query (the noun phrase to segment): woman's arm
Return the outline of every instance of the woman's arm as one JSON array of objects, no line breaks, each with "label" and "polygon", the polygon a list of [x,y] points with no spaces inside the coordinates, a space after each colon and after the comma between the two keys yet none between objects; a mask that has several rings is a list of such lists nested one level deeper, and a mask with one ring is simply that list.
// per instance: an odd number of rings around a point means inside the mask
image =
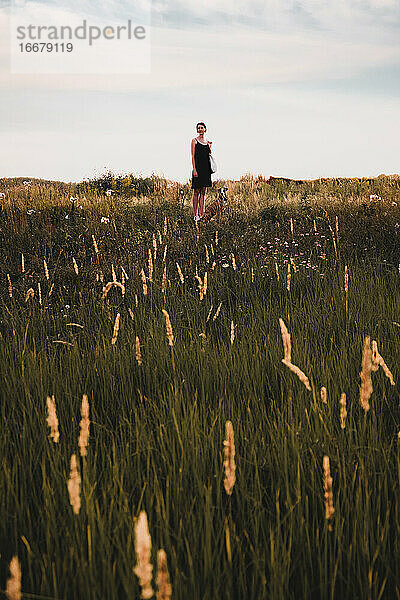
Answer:
[{"label": "woman's arm", "polygon": [[195,146],[196,142],[195,139],[192,139],[191,146],[191,155],[193,171],[193,175],[196,177],[198,176],[195,163]]}]

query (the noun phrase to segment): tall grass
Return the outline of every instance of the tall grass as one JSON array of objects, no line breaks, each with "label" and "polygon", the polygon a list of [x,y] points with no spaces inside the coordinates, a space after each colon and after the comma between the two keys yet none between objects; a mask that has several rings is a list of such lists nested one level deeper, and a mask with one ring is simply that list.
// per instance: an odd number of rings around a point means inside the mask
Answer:
[{"label": "tall grass", "polygon": [[[359,183],[346,184],[346,199],[334,188],[305,184],[301,195],[295,190],[245,182],[229,185],[230,208],[221,222],[196,230],[189,206],[179,207],[172,196],[138,203],[128,198],[111,199],[95,191],[55,191],[55,184],[18,190],[9,182],[0,217],[1,252],[0,327],[1,413],[0,456],[0,588],[5,590],[11,558],[17,555],[22,566],[22,592],[35,598],[115,599],[140,598],[141,590],[136,574],[135,521],[145,510],[151,539],[151,564],[157,565],[157,551],[164,548],[174,600],[338,598],[400,599],[398,560],[400,553],[400,414],[399,399],[400,319],[398,226],[400,219],[399,188],[379,179],[372,192],[383,196],[380,206],[370,203]],[[373,338],[397,385],[392,386],[383,369],[371,372],[373,389],[367,413],[359,403],[364,339]],[[225,492],[224,443],[226,421],[233,423],[235,451],[235,482],[230,495]],[[290,334],[292,362],[308,376],[310,391],[282,361],[281,318]],[[74,512],[68,492],[72,454],[80,477],[80,511]],[[49,437],[47,397],[56,399],[59,438],[56,444]],[[81,407],[84,393],[90,406],[90,444],[80,444],[88,454],[80,457],[78,440],[89,411]],[[207,290],[200,296],[198,279],[207,272]],[[73,214],[68,194],[79,194]],[[334,510],[326,520],[326,493]],[[287,286],[287,264],[296,264]],[[329,457],[330,475],[324,474],[324,456]],[[152,277],[149,281],[149,249],[152,254]],[[320,389],[326,387],[326,402],[322,402]],[[113,284],[113,273],[124,288]]]}]

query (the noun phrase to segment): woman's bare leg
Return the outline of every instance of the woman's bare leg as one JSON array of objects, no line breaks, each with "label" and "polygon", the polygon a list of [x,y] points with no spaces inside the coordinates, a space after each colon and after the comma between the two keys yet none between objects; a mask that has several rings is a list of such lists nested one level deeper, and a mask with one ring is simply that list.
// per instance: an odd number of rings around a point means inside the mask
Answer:
[{"label": "woman's bare leg", "polygon": [[200,190],[196,189],[195,189],[193,193],[193,205],[194,215],[196,216],[198,212],[199,196],[199,194]]},{"label": "woman's bare leg", "polygon": [[205,212],[204,208],[205,198],[205,192],[206,188],[204,187],[200,189],[199,206],[199,215],[201,218],[203,217]]}]

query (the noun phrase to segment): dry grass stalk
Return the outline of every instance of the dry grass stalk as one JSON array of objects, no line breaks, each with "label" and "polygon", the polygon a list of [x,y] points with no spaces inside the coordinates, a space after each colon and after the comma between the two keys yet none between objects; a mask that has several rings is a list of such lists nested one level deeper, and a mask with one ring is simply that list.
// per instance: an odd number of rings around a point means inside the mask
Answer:
[{"label": "dry grass stalk", "polygon": [[290,263],[288,263],[287,268],[287,281],[286,288],[287,286],[287,291],[290,291],[291,276]]},{"label": "dry grass stalk", "polygon": [[167,234],[167,217],[165,215],[164,221],[164,225],[163,232],[164,238]]},{"label": "dry grass stalk", "polygon": [[210,244],[211,252],[213,256],[215,255],[213,245],[211,241]]},{"label": "dry grass stalk", "polygon": [[333,244],[336,258],[338,258],[337,245],[334,233],[328,218],[328,226],[330,230]]},{"label": "dry grass stalk", "polygon": [[123,270],[121,273],[121,282],[124,287],[125,287],[125,276]]},{"label": "dry grass stalk", "polygon": [[10,576],[7,580],[6,585],[5,595],[8,600],[21,600],[22,596],[21,591],[21,579],[22,577],[20,564],[17,556],[14,556],[11,561],[9,566]]},{"label": "dry grass stalk", "polygon": [[156,257],[157,247],[157,243],[155,233],[153,233],[152,241],[153,245],[154,253],[154,257]]},{"label": "dry grass stalk", "polygon": [[160,230],[157,230],[158,239],[160,246],[163,242],[162,241],[162,236]]},{"label": "dry grass stalk", "polygon": [[230,338],[231,344],[233,344],[235,337],[235,326],[233,320],[231,322],[231,333]]},{"label": "dry grass stalk", "polygon": [[163,262],[167,261],[166,260],[167,248],[169,246],[165,245],[163,257]]},{"label": "dry grass stalk", "polygon": [[13,294],[13,290],[11,281],[10,276],[7,272],[8,288],[9,297],[12,298]]},{"label": "dry grass stalk", "polygon": [[348,268],[346,264],[345,266],[344,281],[345,297],[345,301],[346,317],[348,313],[348,299],[349,283]]},{"label": "dry grass stalk", "polygon": [[320,391],[321,399],[324,404],[327,404],[327,391],[326,387],[322,387]]},{"label": "dry grass stalk", "polygon": [[52,397],[47,396],[46,403],[47,403],[48,415],[46,420],[49,427],[51,431],[49,437],[53,439],[54,443],[59,443],[59,433],[58,426],[59,424],[56,411],[55,398],[53,394]]},{"label": "dry grass stalk", "polygon": [[275,262],[275,269],[278,283],[280,281],[279,272],[278,265],[276,261]]},{"label": "dry grass stalk", "polygon": [[129,278],[126,271],[125,270],[121,265],[121,269],[124,276],[126,280],[129,280]]},{"label": "dry grass stalk", "polygon": [[346,401],[346,394],[342,392],[340,400],[340,407],[341,405],[340,412],[340,417],[341,429],[345,429],[346,423],[347,414]]},{"label": "dry grass stalk", "polygon": [[214,260],[211,267],[211,270],[214,270],[216,265],[216,261]]},{"label": "dry grass stalk", "polygon": [[166,330],[168,341],[170,346],[173,347],[174,343],[174,339],[171,322],[170,319],[168,312],[164,309],[162,309],[162,311],[165,317],[166,323]]},{"label": "dry grass stalk", "polygon": [[339,245],[339,225],[338,216],[336,216],[335,218],[335,222],[336,236],[337,242]]},{"label": "dry grass stalk", "polygon": [[117,282],[117,278],[116,274],[113,263],[112,265],[112,280],[114,283]]},{"label": "dry grass stalk", "polygon": [[111,281],[106,284],[103,289],[102,299],[104,301],[112,287],[116,287],[120,289],[123,296],[125,293],[125,286],[119,282],[117,281]]},{"label": "dry grass stalk", "polygon": [[39,304],[42,305],[42,301],[41,286],[40,282],[38,282],[38,290]]},{"label": "dry grass stalk", "polygon": [[290,262],[293,268],[294,273],[298,272],[297,271],[297,268],[294,260],[291,256],[290,258]]},{"label": "dry grass stalk", "polygon": [[213,305],[211,305],[209,312],[206,319],[206,323],[208,322],[211,316],[212,311],[213,309]]},{"label": "dry grass stalk", "polygon": [[80,510],[81,505],[80,490],[81,480],[80,476],[78,472],[77,465],[76,455],[72,453],[70,464],[70,477],[68,481],[68,488],[70,503],[73,509],[74,514],[78,514]]},{"label": "dry grass stalk", "polygon": [[218,230],[216,230],[215,235],[215,245],[218,246]]},{"label": "dry grass stalk", "polygon": [[140,342],[138,336],[136,336],[136,359],[139,366],[143,365],[142,364],[141,350],[140,346]]},{"label": "dry grass stalk", "polygon": [[380,365],[381,366],[385,374],[390,381],[391,385],[394,386],[395,384],[392,374],[381,355],[379,353],[377,347],[377,342],[374,340],[372,340],[372,370],[377,371]]},{"label": "dry grass stalk", "polygon": [[166,287],[167,276],[166,273],[166,264],[164,267],[162,279],[162,293],[165,293]]},{"label": "dry grass stalk", "polygon": [[325,518],[329,521],[332,517],[334,513],[333,498],[332,485],[333,481],[330,472],[330,466],[329,457],[325,455],[323,458],[324,482],[325,509]]},{"label": "dry grass stalk", "polygon": [[26,295],[25,301],[26,303],[29,299],[34,297],[34,292],[33,288],[29,288]]},{"label": "dry grass stalk", "polygon": [[47,265],[46,260],[43,261],[44,265],[44,271],[46,279],[49,280],[49,274]]},{"label": "dry grass stalk", "polygon": [[165,551],[162,549],[160,549],[157,554],[157,577],[156,581],[158,589],[156,595],[156,600],[169,600],[172,595],[172,587],[170,583],[167,562],[167,557]]},{"label": "dry grass stalk", "polygon": [[209,263],[209,255],[207,245],[205,245],[205,257],[206,263]]},{"label": "dry grass stalk", "polygon": [[290,224],[292,238],[294,235],[294,229],[293,218],[290,219]]},{"label": "dry grass stalk", "polygon": [[214,315],[213,320],[214,321],[216,320],[219,315],[221,309],[222,303],[222,301],[217,308],[217,309]]},{"label": "dry grass stalk", "polygon": [[149,274],[148,278],[150,282],[152,282],[153,270],[153,261],[152,254],[150,248],[148,250],[148,268]]},{"label": "dry grass stalk", "polygon": [[230,256],[230,257],[232,261],[232,266],[235,271],[237,268],[237,267],[234,254],[232,252]]},{"label": "dry grass stalk", "polygon": [[370,346],[370,337],[366,336],[364,342],[363,352],[362,359],[362,369],[360,373],[361,382],[360,391],[360,401],[361,405],[366,413],[370,408],[369,400],[373,390],[372,384],[371,373],[373,365],[372,362],[372,354]]},{"label": "dry grass stalk", "polygon": [[251,267],[251,282],[254,283],[254,269],[255,268]]},{"label": "dry grass stalk", "polygon": [[150,562],[151,554],[151,538],[149,532],[146,511],[141,511],[135,525],[135,548],[137,560],[137,564],[134,568],[134,572],[138,578],[141,589],[141,598],[146,599],[152,598],[154,594],[151,584],[153,567]]},{"label": "dry grass stalk", "polygon": [[80,449],[80,456],[87,456],[87,450],[89,438],[90,421],[89,416],[89,404],[87,395],[83,394],[81,409],[81,414],[82,418],[80,422],[80,437],[79,435],[78,445]]},{"label": "dry grass stalk", "polygon": [[316,223],[315,219],[313,220],[314,232],[317,233],[317,230]]},{"label": "dry grass stalk", "polygon": [[76,261],[74,257],[72,257],[73,264],[74,270],[77,276],[79,273],[79,269]]},{"label": "dry grass stalk", "polygon": [[176,262],[176,264],[180,280],[180,281],[183,285],[184,281],[184,277],[180,266],[179,263]]},{"label": "dry grass stalk", "polygon": [[146,276],[143,269],[142,269],[140,273],[142,281],[143,287],[143,295],[147,295],[147,289]]},{"label": "dry grass stalk", "polygon": [[297,375],[300,380],[305,386],[308,391],[312,391],[309,381],[309,380],[305,374],[299,367],[284,359],[282,359],[283,364],[284,364],[293,372]]},{"label": "dry grass stalk", "polygon": [[284,360],[291,362],[291,342],[290,335],[286,326],[282,318],[279,318],[280,327],[284,349]]},{"label": "dry grass stalk", "polygon": [[50,288],[48,296],[49,297],[51,296],[54,288],[54,282],[53,282]]},{"label": "dry grass stalk", "polygon": [[98,246],[94,235],[92,235],[93,244],[96,255],[100,254],[99,253]]},{"label": "dry grass stalk", "polygon": [[134,319],[134,314],[131,308],[129,307],[128,306],[128,311],[130,316],[133,321]]},{"label": "dry grass stalk", "polygon": [[22,273],[25,273],[25,266],[24,255],[22,252],[21,257],[21,269]]},{"label": "dry grass stalk", "polygon": [[104,276],[102,271],[100,268],[99,276],[101,283],[104,283]]},{"label": "dry grass stalk", "polygon": [[115,345],[118,335],[120,323],[120,313],[117,313],[117,314],[114,325],[113,334],[111,342],[112,345]]},{"label": "dry grass stalk", "polygon": [[204,352],[205,352],[206,343],[207,341],[207,337],[205,333],[203,332],[199,334],[199,337],[201,337],[201,351]]},{"label": "dry grass stalk", "polygon": [[231,495],[232,493],[236,478],[235,473],[236,468],[235,461],[235,454],[234,433],[232,423],[229,421],[227,421],[225,426],[226,434],[226,438],[223,443],[224,443],[224,471],[225,469],[224,487],[227,495]]},{"label": "dry grass stalk", "polygon": [[207,292],[208,281],[208,277],[207,270],[204,275],[203,282],[203,286],[204,296],[205,296]]}]

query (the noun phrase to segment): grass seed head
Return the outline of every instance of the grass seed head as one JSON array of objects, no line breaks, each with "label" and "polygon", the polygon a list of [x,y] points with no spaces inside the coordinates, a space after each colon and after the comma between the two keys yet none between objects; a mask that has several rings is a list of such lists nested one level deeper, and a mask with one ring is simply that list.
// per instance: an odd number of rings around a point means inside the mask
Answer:
[{"label": "grass seed head", "polygon": [[172,587],[169,580],[169,575],[167,563],[167,557],[165,551],[162,549],[160,549],[157,554],[157,580],[156,578],[157,587],[156,600],[169,600],[172,595]]},{"label": "grass seed head", "polygon": [[372,384],[371,373],[373,365],[372,362],[372,354],[370,346],[370,337],[366,336],[364,342],[363,352],[362,359],[362,369],[360,373],[361,382],[360,391],[360,401],[361,405],[365,412],[369,411],[370,407],[369,400],[373,390]]},{"label": "grass seed head", "polygon": [[76,455],[72,453],[70,464],[70,477],[68,481],[68,488],[70,503],[73,509],[74,514],[79,514],[81,504],[80,491],[81,479],[77,468],[77,464]]},{"label": "grass seed head", "polygon": [[26,303],[29,299],[34,297],[34,292],[33,288],[29,288],[26,295],[25,301]]},{"label": "grass seed head", "polygon": [[347,414],[346,401],[346,394],[342,392],[340,400],[340,417],[341,429],[345,429],[346,423]]},{"label": "grass seed head", "polygon": [[320,391],[321,399],[324,404],[327,404],[327,391],[326,387],[322,387]]},{"label": "grass seed head", "polygon": [[164,309],[162,309],[162,311],[165,317],[166,323],[166,331],[169,345],[173,348],[174,343],[174,339],[172,327],[170,319],[168,312]]},{"label": "grass seed head", "polygon": [[180,281],[183,285],[184,281],[184,277],[180,266],[178,262],[176,262],[176,264],[180,280]]},{"label": "grass seed head", "polygon": [[115,344],[117,340],[120,324],[120,313],[117,313],[117,314],[114,325],[112,340],[111,341],[112,345],[116,345]]},{"label": "grass seed head", "polygon": [[10,276],[7,272],[8,288],[9,297],[12,298],[13,294],[13,290],[11,281]]},{"label": "grass seed head", "polygon": [[144,271],[143,268],[142,268],[140,273],[142,281],[143,287],[143,295],[147,295],[147,289],[146,276]]},{"label": "grass seed head", "polygon": [[9,567],[10,572],[10,576],[7,580],[6,585],[5,595],[8,600],[21,600],[22,596],[21,591],[21,569],[19,561],[16,555],[11,560]]},{"label": "grass seed head", "polygon": [[46,260],[43,261],[44,265],[44,270],[46,279],[49,280],[49,274],[47,265]]},{"label": "grass seed head", "polygon": [[53,439],[54,443],[59,443],[59,435],[58,424],[59,424],[56,411],[55,398],[53,394],[52,397],[47,396],[46,403],[47,403],[48,415],[46,420],[51,431],[49,437]]},{"label": "grass seed head", "polygon": [[151,250],[149,247],[148,252],[148,268],[149,274],[148,278],[150,282],[152,282],[153,270],[153,262]]},{"label": "grass seed head", "polygon": [[381,366],[385,374],[390,381],[391,385],[394,386],[395,384],[392,374],[385,362],[383,358],[378,351],[377,346],[377,342],[374,340],[372,340],[372,370],[377,371],[380,365]]},{"label": "grass seed head", "polygon": [[331,520],[333,516],[334,512],[333,499],[332,485],[333,481],[330,472],[330,466],[329,457],[325,455],[323,458],[324,482],[325,509],[325,516],[327,520]]},{"label": "grass seed head", "polygon": [[282,338],[284,349],[284,359],[289,362],[291,362],[291,342],[290,335],[286,326],[282,318],[279,318],[279,322],[281,331]]},{"label": "grass seed head", "polygon": [[141,589],[141,598],[146,599],[152,598],[154,594],[151,584],[153,567],[150,562],[151,554],[151,539],[148,527],[147,515],[145,511],[141,511],[135,525],[135,548],[137,560],[137,564],[134,568],[134,572],[138,578]]},{"label": "grass seed head", "polygon": [[138,336],[136,336],[136,359],[139,366],[143,365],[142,364],[141,350],[140,346],[140,342]]},{"label": "grass seed head", "polygon": [[233,490],[234,485],[236,480],[235,472],[236,468],[235,461],[235,452],[234,435],[233,426],[231,421],[227,421],[225,425],[226,435],[224,442],[224,466],[225,474],[224,485],[227,495],[231,495]]},{"label": "grass seed head", "polygon": [[308,391],[312,391],[312,389],[310,385],[308,377],[305,374],[299,367],[284,359],[282,359],[282,361],[290,370],[296,374],[299,379],[305,386]]},{"label": "grass seed head", "polygon": [[89,404],[87,395],[83,394],[82,402],[81,407],[81,416],[82,418],[80,422],[80,434],[78,442],[78,445],[80,449],[80,456],[87,456],[87,450],[89,438],[90,421],[89,416]]}]

